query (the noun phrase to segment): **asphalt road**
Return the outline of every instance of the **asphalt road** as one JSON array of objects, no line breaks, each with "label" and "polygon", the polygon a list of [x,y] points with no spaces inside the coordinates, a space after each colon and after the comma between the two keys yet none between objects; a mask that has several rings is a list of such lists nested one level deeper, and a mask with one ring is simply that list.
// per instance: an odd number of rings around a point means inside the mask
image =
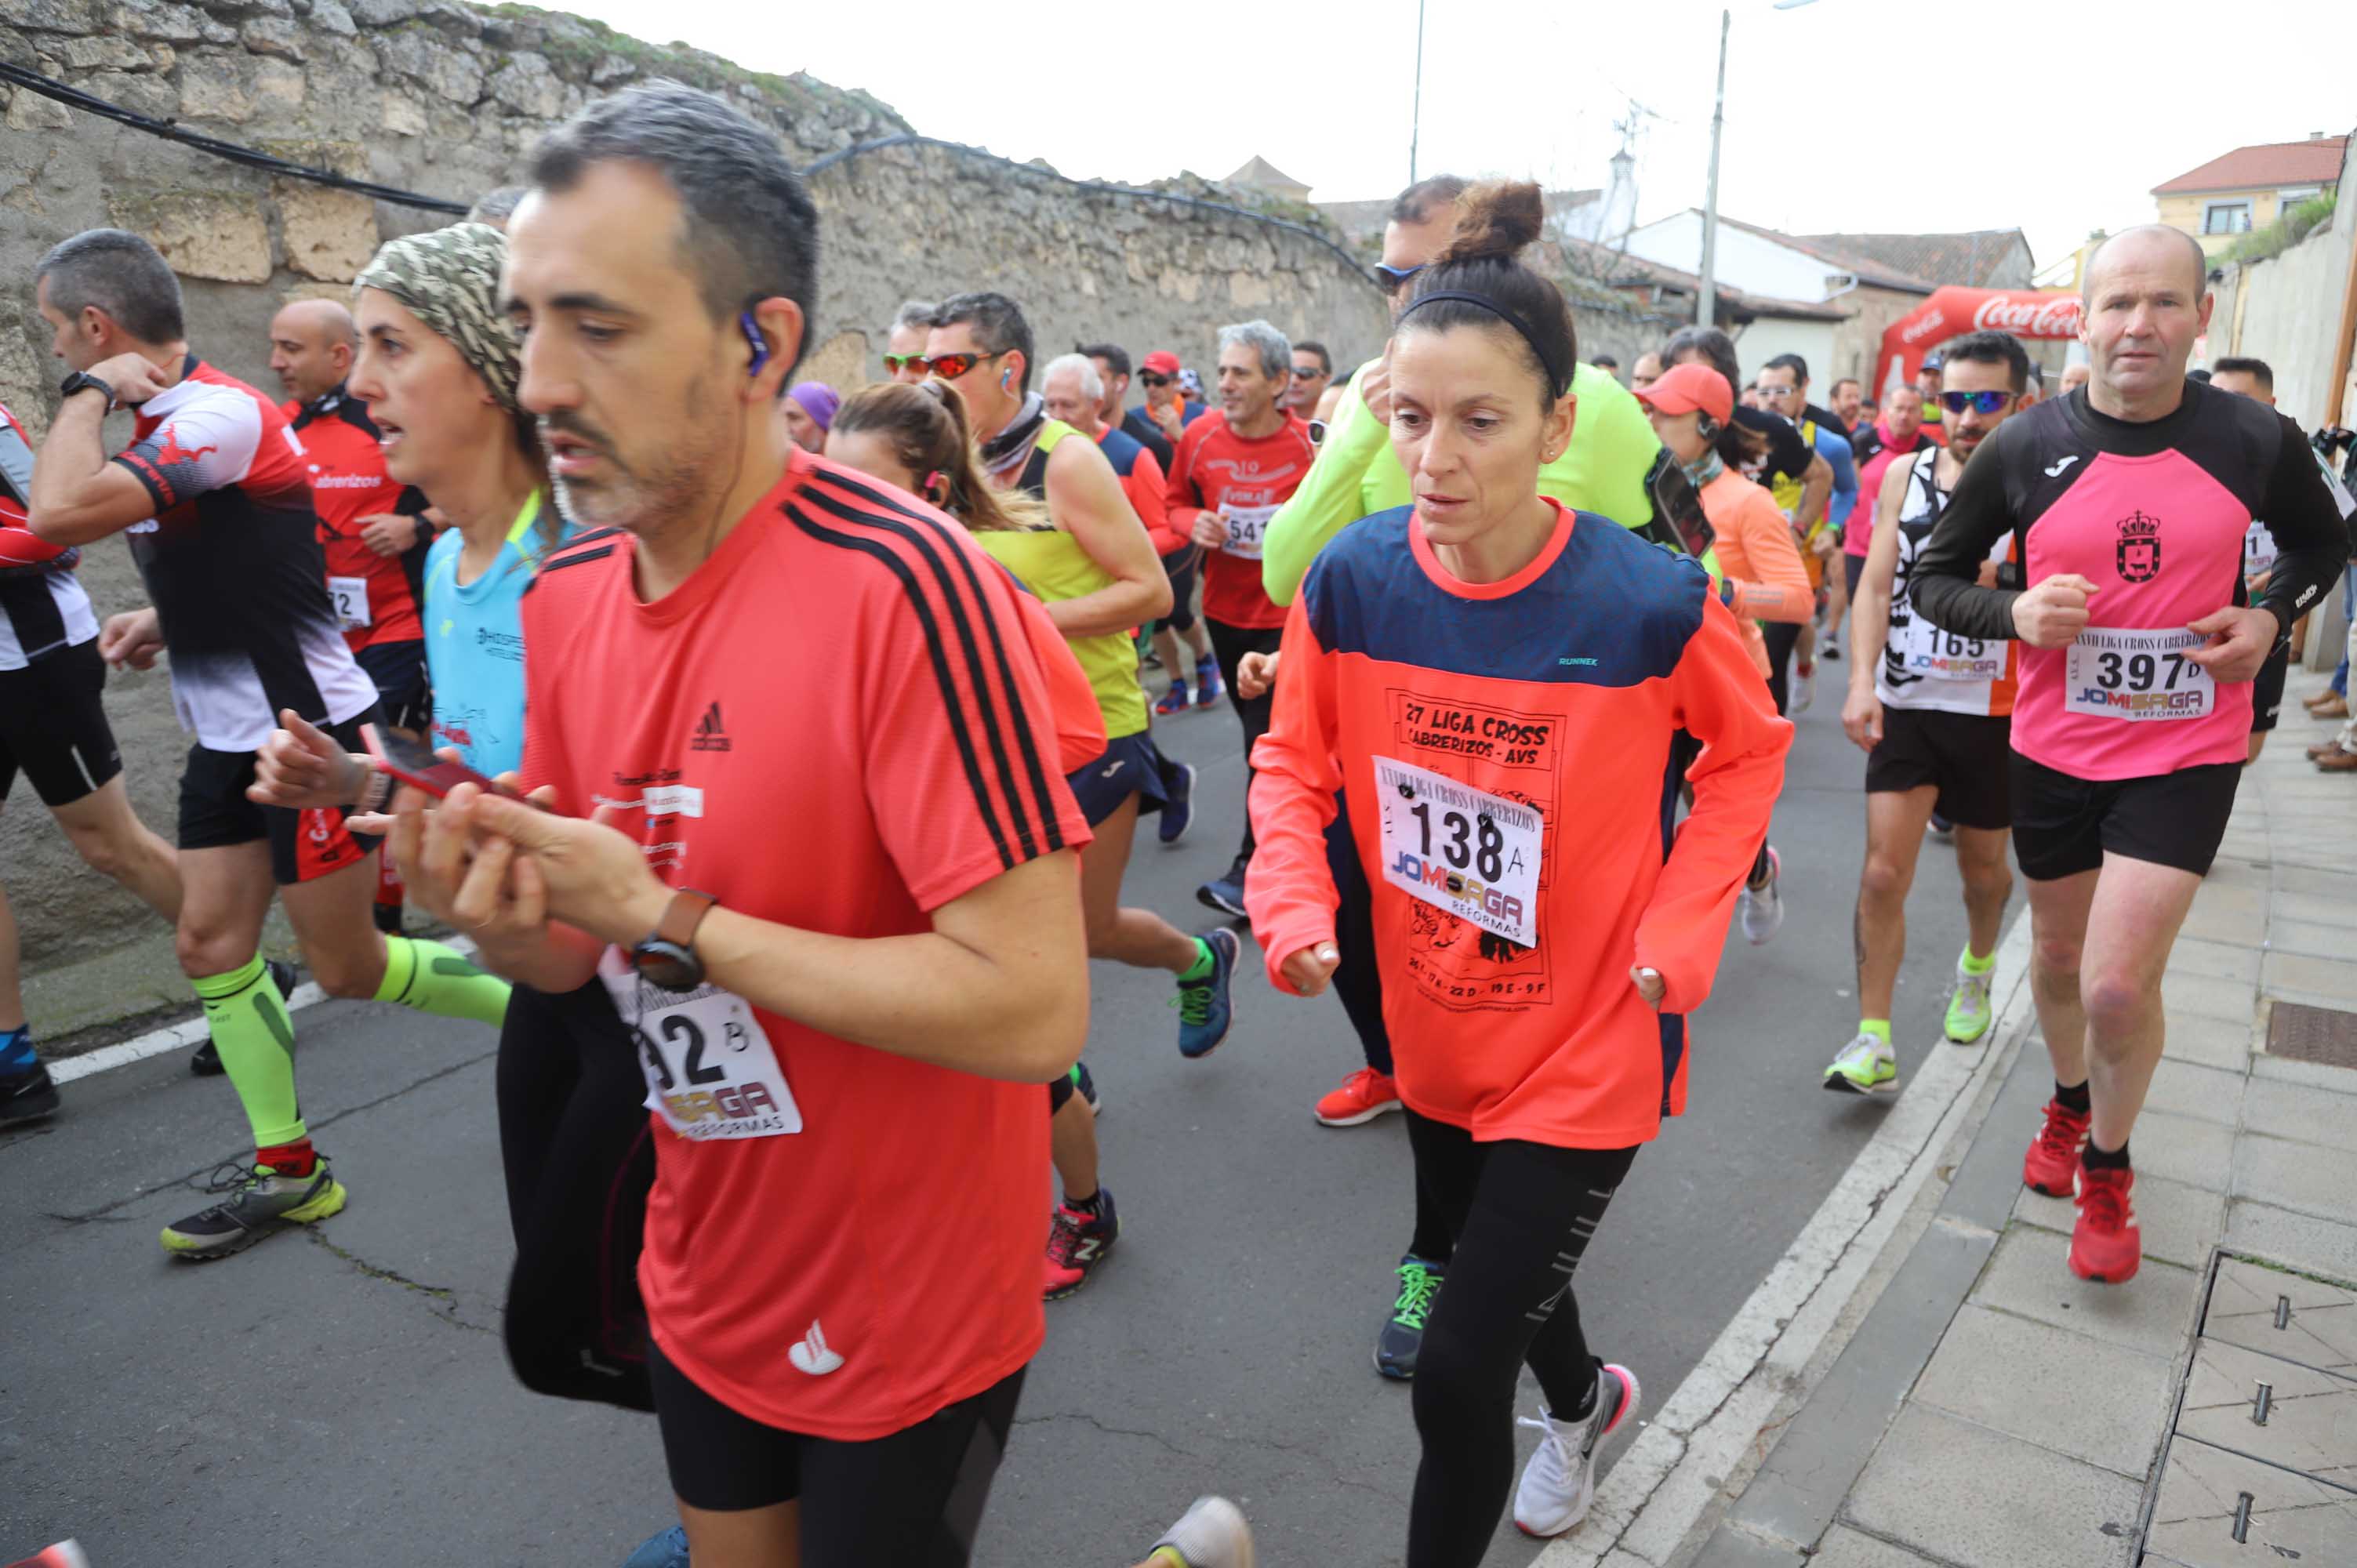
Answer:
[{"label": "asphalt road", "polygon": [[[672,1516],[652,1421],[525,1395],[511,1380],[495,1331],[511,1248],[494,1133],[490,1031],[335,1002],[297,1014],[306,1111],[353,1195],[343,1215],[213,1266],[174,1264],[156,1244],[159,1226],[194,1209],[214,1163],[244,1154],[242,1123],[225,1081],[190,1079],[178,1052],[73,1083],[55,1122],[0,1140],[0,1556],[78,1535],[101,1568],[242,1568],[259,1563],[609,1564]],[[1339,1005],[1280,998],[1260,980],[1251,956],[1230,1041],[1206,1061],[1180,1059],[1162,978],[1100,965],[1092,1067],[1106,1096],[1103,1167],[1125,1224],[1120,1249],[1081,1296],[1049,1306],[1049,1344],[1034,1369],[977,1559],[985,1565],[1129,1564],[1197,1492],[1220,1490],[1245,1504],[1269,1565],[1399,1563],[1416,1449],[1406,1389],[1377,1379],[1368,1358],[1409,1226],[1408,1149],[1396,1118],[1342,1132],[1315,1125],[1308,1105],[1360,1058]],[[1853,1029],[1850,917],[1862,834],[1861,758],[1840,736],[1832,688],[1803,719],[1772,839],[1783,854],[1790,919],[1766,949],[1732,939],[1713,1000],[1698,1017],[1689,1112],[1639,1158],[1579,1274],[1582,1312],[1598,1352],[1633,1367],[1658,1408],[1781,1253],[1874,1129],[1883,1104],[1823,1093],[1818,1072]],[[1239,736],[1224,706],[1162,725],[1165,747],[1201,768],[1197,828],[1177,849],[1140,844],[1129,896],[1191,926],[1204,918],[1191,889],[1227,864],[1242,811]],[[1902,1069],[1934,1043],[1963,921],[1953,857],[1927,843],[1898,1013]],[[1490,1561],[1522,1565],[1537,1551],[1506,1523]]]}]

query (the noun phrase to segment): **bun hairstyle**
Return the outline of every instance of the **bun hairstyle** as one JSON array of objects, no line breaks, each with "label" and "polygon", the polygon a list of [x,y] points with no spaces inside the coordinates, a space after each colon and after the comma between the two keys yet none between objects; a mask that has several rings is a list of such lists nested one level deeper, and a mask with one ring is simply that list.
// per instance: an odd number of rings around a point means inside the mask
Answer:
[{"label": "bun hairstyle", "polygon": [[1522,345],[1530,370],[1543,386],[1542,407],[1550,407],[1568,392],[1578,356],[1575,326],[1561,292],[1553,282],[1520,263],[1519,254],[1541,237],[1545,215],[1541,188],[1531,182],[1489,181],[1468,188],[1456,202],[1456,229],[1434,263],[1417,276],[1412,298],[1400,316],[1395,330],[1447,331],[1469,326],[1494,332],[1503,329]]},{"label": "bun hairstyle", "polygon": [[1050,525],[1045,507],[1022,491],[1001,490],[991,485],[977,460],[962,398],[938,381],[912,384],[887,381],[868,385],[840,404],[829,431],[834,434],[870,433],[888,442],[898,462],[916,477],[918,496],[962,522],[970,532],[1020,531]]}]

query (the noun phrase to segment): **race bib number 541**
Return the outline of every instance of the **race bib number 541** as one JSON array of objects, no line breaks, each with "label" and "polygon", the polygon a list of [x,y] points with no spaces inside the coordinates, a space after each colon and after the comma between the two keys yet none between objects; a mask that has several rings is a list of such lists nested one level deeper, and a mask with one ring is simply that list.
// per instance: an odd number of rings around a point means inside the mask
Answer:
[{"label": "race bib number 541", "polygon": [[1231,504],[1222,509],[1227,532],[1222,547],[1226,553],[1243,558],[1257,560],[1263,557],[1265,535],[1268,522],[1279,509],[1275,505],[1243,506]]},{"label": "race bib number 541", "polygon": [[1380,813],[1380,850],[1383,879],[1419,899],[1527,948],[1537,943],[1536,921],[1544,825],[1540,813],[1526,805],[1486,792],[1412,765],[1379,757],[1372,759]]},{"label": "race bib number 541", "polygon": [[2215,710],[2215,685],[2209,672],[2186,656],[2205,643],[2204,637],[2183,628],[2085,628],[2066,650],[2065,710],[2084,715],[2137,722],[2201,719]]},{"label": "race bib number 541", "polygon": [[625,1024],[631,1028],[648,1088],[645,1107],[660,1114],[674,1133],[690,1140],[742,1139],[801,1133],[803,1122],[770,1040],[748,1002],[715,985],[681,993],[645,984],[616,949],[608,949],[599,972]]}]

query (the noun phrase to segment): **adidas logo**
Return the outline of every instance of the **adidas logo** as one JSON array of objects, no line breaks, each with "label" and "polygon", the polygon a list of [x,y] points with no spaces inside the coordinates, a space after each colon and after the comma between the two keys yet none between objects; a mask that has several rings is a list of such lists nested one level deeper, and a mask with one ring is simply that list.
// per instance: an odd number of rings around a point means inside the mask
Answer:
[{"label": "adidas logo", "polygon": [[726,752],[731,750],[731,742],[726,732],[719,705],[716,700],[708,707],[697,724],[691,741],[691,750]]}]

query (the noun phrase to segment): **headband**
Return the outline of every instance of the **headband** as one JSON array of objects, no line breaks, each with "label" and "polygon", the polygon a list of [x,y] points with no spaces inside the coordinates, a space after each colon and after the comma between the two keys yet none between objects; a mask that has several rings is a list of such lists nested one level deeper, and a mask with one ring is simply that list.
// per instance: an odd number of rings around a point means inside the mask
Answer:
[{"label": "headband", "polygon": [[485,224],[461,222],[441,230],[404,236],[386,242],[354,282],[353,288],[376,287],[394,296],[428,328],[452,344],[488,386],[502,409],[516,412],[521,351],[514,330],[498,305],[498,285],[506,251],[505,234]]},{"label": "headband", "polygon": [[1546,374],[1552,397],[1560,399],[1568,389],[1570,377],[1568,371],[1557,366],[1537,333],[1520,315],[1489,295],[1463,290],[1439,289],[1421,293],[1400,313],[1399,323],[1426,305],[1444,301],[1460,301],[1490,312],[1514,328],[1526,341]]}]

